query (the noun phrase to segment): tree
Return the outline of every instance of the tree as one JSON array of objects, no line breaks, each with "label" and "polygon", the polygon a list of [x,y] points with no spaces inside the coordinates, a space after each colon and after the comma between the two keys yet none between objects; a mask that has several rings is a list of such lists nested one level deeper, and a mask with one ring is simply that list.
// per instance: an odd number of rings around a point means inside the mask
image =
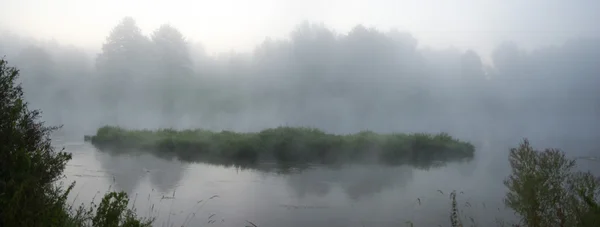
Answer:
[{"label": "tree", "polygon": [[112,115],[112,119],[118,123],[119,119],[118,109],[120,111],[123,99],[127,98],[127,91],[133,83],[145,77],[150,71],[149,66],[150,51],[148,38],[144,36],[133,18],[129,17],[125,17],[111,32],[106,41],[102,47],[102,51],[98,56],[96,60],[96,67],[99,73],[102,77],[103,84],[101,92],[104,109]]},{"label": "tree", "polygon": [[163,24],[151,36],[154,47],[156,62],[159,66],[160,73],[164,76],[171,78],[178,76],[190,75],[191,71],[191,59],[188,44],[180,31],[173,27],[167,24]]},{"label": "tree", "polygon": [[19,75],[19,70],[14,67],[9,67],[5,59],[0,59],[0,136],[1,140],[0,145],[0,226],[22,227],[35,226],[78,226],[111,227],[125,226],[134,227],[149,227],[154,219],[138,219],[133,210],[126,208],[129,200],[125,192],[108,192],[98,206],[93,206],[86,210],[82,205],[74,214],[66,201],[68,195],[75,183],[71,184],[66,188],[56,182],[63,176],[63,172],[67,163],[71,158],[71,154],[62,151],[56,152],[51,143],[50,134],[59,127],[49,127],[39,120],[41,113],[37,110],[30,110],[24,100],[23,89],[17,82]]},{"label": "tree", "polygon": [[473,50],[469,50],[461,56],[461,65],[462,75],[463,79],[472,81],[476,83],[481,81],[485,75],[483,65],[481,60],[479,56]]},{"label": "tree", "polygon": [[148,48],[149,41],[147,37],[142,34],[134,19],[130,17],[124,17],[118,25],[113,28],[105,43],[102,45],[102,51],[98,56],[96,62],[97,69],[107,75],[118,77],[124,77],[136,75],[144,69],[144,63],[147,63],[148,53],[149,53]]},{"label": "tree", "polygon": [[505,204],[521,216],[523,224],[530,227],[553,226],[598,226],[600,219],[597,207],[600,190],[600,180],[588,172],[574,172],[575,160],[567,159],[563,152],[555,149],[547,149],[543,151],[534,150],[526,139],[518,147],[511,149],[509,159],[512,173],[504,183],[509,191],[506,196]]},{"label": "tree", "polygon": [[525,55],[514,42],[505,42],[500,45],[494,50],[492,54],[492,58],[493,64],[498,71],[505,77],[520,79],[526,68]]},{"label": "tree", "polygon": [[179,30],[167,24],[159,27],[151,36],[154,47],[154,64],[157,75],[156,86],[160,87],[161,110],[163,114],[168,120],[168,127],[173,127],[176,120],[180,119],[183,106],[181,104],[183,99],[190,96],[185,94],[185,88],[189,83],[190,75],[192,74],[191,59],[187,42]]},{"label": "tree", "polygon": [[2,141],[0,145],[0,226],[57,226],[68,219],[68,214],[64,208],[66,198],[73,185],[65,189],[54,184],[61,177],[67,161],[71,159],[71,155],[64,152],[56,152],[50,142],[49,135],[57,127],[47,127],[38,121],[41,112],[34,110],[29,110],[23,96],[22,87],[16,83],[20,71],[13,67],[8,67],[5,59],[0,59],[0,125],[0,137]]}]

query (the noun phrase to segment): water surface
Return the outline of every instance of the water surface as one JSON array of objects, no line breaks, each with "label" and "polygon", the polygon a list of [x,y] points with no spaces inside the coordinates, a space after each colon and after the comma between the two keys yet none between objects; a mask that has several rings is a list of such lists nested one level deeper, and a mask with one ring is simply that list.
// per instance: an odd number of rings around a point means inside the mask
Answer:
[{"label": "water surface", "polygon": [[[168,160],[145,153],[120,155],[99,151],[88,143],[56,140],[56,144],[74,154],[66,169],[67,181],[77,181],[71,200],[76,204],[100,199],[101,195],[108,190],[122,190],[127,192],[140,215],[157,217],[156,226],[247,226],[249,221],[259,226],[404,226],[408,220],[419,226],[448,226],[450,206],[449,191],[458,191],[459,206],[464,212],[466,223],[472,217],[481,225],[495,223],[494,218],[509,218],[511,213],[505,210],[501,200],[504,195],[502,180],[508,173],[505,167],[507,151],[499,150],[496,155],[479,155],[470,163],[453,163],[442,167],[426,170],[405,166],[355,165],[336,168],[317,166],[301,171],[281,172],[273,171],[269,172],[199,163],[183,163],[177,160]],[[483,145],[480,149],[491,149]]]}]

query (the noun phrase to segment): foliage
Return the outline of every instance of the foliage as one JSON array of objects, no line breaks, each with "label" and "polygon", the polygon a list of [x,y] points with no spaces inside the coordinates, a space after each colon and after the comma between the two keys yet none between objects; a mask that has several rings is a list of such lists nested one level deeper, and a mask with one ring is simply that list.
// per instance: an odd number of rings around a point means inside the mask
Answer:
[{"label": "foliage", "polygon": [[23,99],[23,92],[21,86],[16,83],[19,73],[18,69],[7,66],[5,59],[0,59],[0,119],[2,119],[0,126],[0,137],[2,141],[0,145],[0,208],[0,226],[39,226],[43,224],[53,226],[57,225],[67,219],[67,214],[64,209],[64,203],[72,185],[65,189],[54,184],[61,176],[64,168],[71,155],[64,152],[56,152],[50,143],[49,134],[56,127],[47,127],[37,120],[40,116],[40,112],[36,110],[29,110],[26,103]]},{"label": "foliage", "polygon": [[575,161],[567,158],[563,152],[555,149],[547,149],[543,151],[534,150],[526,139],[518,147],[511,149],[509,159],[512,170],[511,175],[504,182],[509,191],[506,196],[505,204],[521,216],[523,225],[532,227],[551,226],[598,226],[600,219],[597,206],[600,193],[600,180],[588,172],[574,171]]},{"label": "foliage", "polygon": [[[149,53],[147,49],[150,40],[144,35],[134,19],[130,17],[126,17],[121,20],[119,24],[112,29],[104,44],[102,46],[102,53],[97,57],[96,66],[99,70],[104,70],[103,73],[114,74],[116,75],[106,75],[109,76],[131,76],[136,73],[137,67],[141,67],[142,65],[148,59],[140,59],[140,56],[144,56]],[[127,64],[123,64],[123,62],[127,62]],[[114,80],[118,78],[110,78]]]},{"label": "foliage", "polygon": [[[515,227],[563,226],[585,227],[600,226],[600,179],[594,176],[589,172],[574,171],[576,164],[575,160],[566,158],[565,153],[555,149],[547,149],[540,151],[533,149],[526,138],[517,148],[511,148],[509,157],[512,173],[504,182],[509,191],[505,198],[505,205],[521,217],[520,223],[509,225]],[[457,227],[465,226],[460,217],[457,205],[456,192],[451,192],[450,197],[451,201],[450,226]],[[498,226],[507,226],[508,224],[498,219]],[[476,226],[472,218],[472,226]]]},{"label": "foliage", "polygon": [[192,74],[191,60],[187,42],[180,31],[168,24],[164,24],[154,31],[151,37],[153,48],[153,61],[154,73],[160,88],[156,90],[158,97],[156,100],[160,105],[162,116],[171,126],[176,120],[181,118],[183,105],[178,105],[180,100],[184,99],[191,95],[181,91],[186,85]]},{"label": "foliage", "polygon": [[[7,66],[5,59],[0,59],[0,124],[0,137],[2,141],[0,145],[0,226],[81,226],[80,215],[71,216],[70,208],[66,203],[67,196],[74,186],[74,182],[65,188],[56,182],[61,178],[67,162],[71,159],[71,155],[63,151],[57,152],[51,144],[50,135],[57,127],[47,127],[38,119],[41,113],[37,110],[30,110],[27,104],[23,99],[23,92],[21,86],[15,82],[20,74],[17,68]],[[124,193],[109,193],[104,198],[92,220],[92,226],[99,227],[126,226],[148,226],[151,221],[141,221],[137,219],[131,210],[126,209],[128,199]]]},{"label": "foliage", "polygon": [[295,164],[303,164],[320,163],[324,164],[339,163],[346,161],[374,160],[392,164],[411,164],[424,167],[430,166],[437,161],[446,161],[472,158],[475,149],[470,143],[457,140],[444,133],[435,135],[423,134],[379,134],[368,131],[345,135],[328,134],[317,129],[311,128],[278,127],[251,133],[240,133],[228,131],[214,132],[200,129],[177,131],[169,129],[163,129],[155,131],[145,130],[128,130],[118,127],[106,126],[97,130],[96,135],[85,137],[100,148],[117,148],[114,150],[139,149],[149,150],[164,154],[173,154],[182,159],[196,161],[254,164],[260,161],[276,161],[280,163]]},{"label": "foliage", "polygon": [[154,45],[155,52],[157,59],[156,63],[162,65],[156,70],[163,70],[160,73],[168,78],[175,76],[184,76],[181,74],[190,74],[190,72],[185,72],[187,68],[191,68],[191,60],[187,42],[180,31],[173,27],[167,24],[164,24],[154,31],[151,37],[151,39]]},{"label": "foliage", "polygon": [[134,76],[146,76],[150,73],[144,68],[150,65],[150,57],[152,52],[148,48],[150,45],[150,40],[144,35],[134,19],[130,17],[126,17],[121,20],[119,24],[113,28],[102,47],[102,52],[96,57],[96,65],[97,73],[102,76],[98,81],[101,85],[96,87],[99,100],[105,114],[114,121],[119,121],[118,110],[123,103],[122,96],[128,94],[129,85],[135,83]]},{"label": "foliage", "polygon": [[[87,226],[94,227],[98,226],[105,227],[150,227],[154,219],[150,219],[138,218],[133,209],[129,209],[127,208],[129,201],[127,194],[124,192],[107,192],[98,206],[92,200],[92,206],[86,209],[83,205],[78,208],[70,221],[71,221],[70,226],[81,226],[79,227]],[[94,212],[94,208],[97,210]]]}]

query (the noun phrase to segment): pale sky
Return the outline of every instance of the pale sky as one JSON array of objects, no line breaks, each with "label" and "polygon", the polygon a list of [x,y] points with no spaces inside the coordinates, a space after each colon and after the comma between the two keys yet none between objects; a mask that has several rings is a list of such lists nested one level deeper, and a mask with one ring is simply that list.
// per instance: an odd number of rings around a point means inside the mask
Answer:
[{"label": "pale sky", "polygon": [[600,1],[594,0],[332,0],[252,0],[110,0],[97,1],[85,0],[0,0],[0,31],[6,29],[21,35],[29,35],[36,38],[49,39],[54,38],[62,44],[73,44],[87,49],[98,50],[111,29],[125,16],[133,16],[145,34],[149,34],[161,24],[168,23],[178,28],[191,41],[202,43],[210,53],[234,50],[243,52],[250,51],[267,37],[285,38],[296,25],[304,21],[322,23],[338,32],[344,33],[357,24],[372,26],[386,31],[392,28],[411,32],[419,41],[419,45],[440,48],[452,46],[462,49],[473,48],[483,55],[488,55],[492,48],[504,40],[513,40],[525,47],[563,42],[566,38],[600,36]]}]

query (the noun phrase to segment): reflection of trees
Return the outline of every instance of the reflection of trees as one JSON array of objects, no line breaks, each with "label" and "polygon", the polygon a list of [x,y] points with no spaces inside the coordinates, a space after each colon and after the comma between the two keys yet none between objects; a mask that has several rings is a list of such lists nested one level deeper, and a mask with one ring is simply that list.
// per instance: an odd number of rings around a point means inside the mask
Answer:
[{"label": "reflection of trees", "polygon": [[160,193],[165,193],[174,189],[179,183],[183,176],[183,172],[186,164],[176,160],[166,160],[157,158],[150,156],[146,156],[148,166],[145,168],[149,169],[150,179],[153,188],[157,188]]},{"label": "reflection of trees", "polygon": [[96,158],[100,163],[103,169],[111,173],[114,177],[113,187],[117,188],[131,194],[145,175],[149,175],[149,179],[152,187],[163,193],[170,191],[179,183],[183,176],[183,171],[186,165],[178,161],[156,157],[150,154],[127,153],[125,154],[113,152],[102,152],[97,154]]},{"label": "reflection of trees", "polygon": [[[333,187],[340,187],[351,199],[358,199],[378,193],[388,188],[405,185],[412,179],[413,167],[407,166],[389,166],[376,164],[374,165],[352,165],[340,167],[303,167],[293,168],[277,165],[261,165],[255,166],[233,165],[224,165],[244,169],[251,169],[266,172],[275,172],[288,175],[288,184],[299,197],[310,195],[323,196],[329,193]],[[166,193],[172,191],[183,177],[183,170],[187,164],[167,155],[159,156],[151,154],[138,154],[134,152],[125,154],[114,152],[104,152],[97,156],[103,168],[110,172],[114,173],[116,187],[125,191],[131,193],[145,174],[148,174],[152,187],[162,193]],[[218,165],[220,163],[211,163]]]},{"label": "reflection of trees", "polygon": [[323,196],[330,192],[330,185],[328,181],[330,181],[329,176],[325,174],[321,175],[320,172],[324,170],[307,170],[297,174],[290,175],[288,179],[288,183],[291,189],[294,190],[298,197],[303,197],[309,194],[313,194],[319,196]]},{"label": "reflection of trees", "polygon": [[351,199],[359,199],[362,197],[372,195],[380,192],[387,188],[406,185],[412,178],[412,168],[407,166],[395,166],[397,167],[385,166],[356,165],[346,167],[339,169],[321,168],[309,169],[297,174],[293,174],[288,177],[288,183],[291,189],[300,197],[310,194],[320,196],[326,195],[333,187],[337,186],[342,188]]},{"label": "reflection of trees", "polygon": [[96,158],[104,170],[111,173],[113,177],[112,187],[116,187],[117,189],[122,190],[130,194],[132,193],[139,183],[145,173],[141,166],[141,162],[135,161],[133,156],[125,154],[121,155],[106,153],[96,153]]}]

